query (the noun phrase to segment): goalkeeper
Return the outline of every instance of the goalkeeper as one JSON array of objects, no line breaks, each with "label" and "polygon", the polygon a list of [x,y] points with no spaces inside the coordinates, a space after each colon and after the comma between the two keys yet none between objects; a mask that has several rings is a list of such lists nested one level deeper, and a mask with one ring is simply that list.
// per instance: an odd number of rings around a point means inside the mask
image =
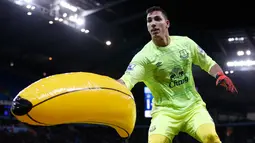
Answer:
[{"label": "goalkeeper", "polygon": [[168,30],[170,23],[166,14],[162,8],[153,6],[147,10],[147,27],[152,39],[145,45],[143,49],[136,54],[131,61],[125,73],[118,81],[127,86],[127,88],[131,90],[137,82],[144,82],[146,86],[150,89],[154,97],[153,102],[152,118],[148,134],[148,143],[170,143],[173,139],[180,131],[185,132],[199,141],[203,143],[219,143],[221,142],[216,132],[214,123],[206,108],[206,105],[201,97],[195,87],[192,72],[192,64],[198,65],[216,79],[216,85],[224,86],[227,90],[233,93],[237,92],[237,91],[231,80],[224,74],[220,66],[201,49],[194,41],[187,37],[183,36],[170,36]]}]

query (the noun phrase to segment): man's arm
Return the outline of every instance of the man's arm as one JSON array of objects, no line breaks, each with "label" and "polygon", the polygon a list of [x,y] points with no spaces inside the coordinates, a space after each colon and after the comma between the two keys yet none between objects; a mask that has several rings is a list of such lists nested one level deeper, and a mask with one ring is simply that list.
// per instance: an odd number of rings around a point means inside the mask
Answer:
[{"label": "man's arm", "polygon": [[222,72],[224,71],[222,69],[216,62],[211,68],[209,71],[209,74],[214,77],[216,78],[217,73]]},{"label": "man's arm", "polygon": [[120,83],[124,85],[130,90],[134,87],[136,83],[143,81],[145,74],[145,67],[147,62],[145,57],[141,54],[137,54],[132,60],[129,64],[125,72],[120,79],[116,80]]},{"label": "man's arm", "polygon": [[211,57],[207,55],[205,51],[201,48],[192,40],[188,38],[190,44],[192,56],[193,62],[194,64],[199,66],[204,70],[210,74],[212,76],[216,78],[216,84],[217,86],[220,85],[224,87],[229,91],[233,93],[237,93],[237,90],[234,85],[230,78],[225,75],[222,69]]},{"label": "man's arm", "polygon": [[126,86],[125,82],[121,79],[118,79],[117,81],[122,84]]}]

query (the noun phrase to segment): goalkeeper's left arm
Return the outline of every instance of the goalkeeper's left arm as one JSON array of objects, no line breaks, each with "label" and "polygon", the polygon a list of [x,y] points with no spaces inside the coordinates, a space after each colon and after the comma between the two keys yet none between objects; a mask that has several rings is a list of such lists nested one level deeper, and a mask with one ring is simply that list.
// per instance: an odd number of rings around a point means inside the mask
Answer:
[{"label": "goalkeeper's left arm", "polygon": [[188,38],[188,39],[190,46],[192,54],[193,63],[196,65],[200,66],[203,70],[207,72],[212,76],[216,78],[216,85],[220,85],[223,86],[229,91],[233,93],[237,92],[237,90],[230,78],[225,75],[221,67],[209,56],[206,53],[202,48],[200,48],[198,44],[197,44],[192,40]]}]

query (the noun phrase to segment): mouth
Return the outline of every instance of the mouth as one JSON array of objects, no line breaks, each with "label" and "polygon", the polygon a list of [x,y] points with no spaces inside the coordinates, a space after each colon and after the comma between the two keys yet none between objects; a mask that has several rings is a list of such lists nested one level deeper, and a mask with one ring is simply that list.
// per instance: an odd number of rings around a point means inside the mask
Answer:
[{"label": "mouth", "polygon": [[153,28],[151,31],[151,32],[153,35],[158,34],[160,30],[157,28]]}]

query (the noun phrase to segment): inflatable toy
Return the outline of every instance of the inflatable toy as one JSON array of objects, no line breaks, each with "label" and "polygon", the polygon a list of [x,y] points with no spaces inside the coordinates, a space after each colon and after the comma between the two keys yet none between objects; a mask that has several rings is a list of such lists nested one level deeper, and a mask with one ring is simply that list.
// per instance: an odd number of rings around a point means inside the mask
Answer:
[{"label": "inflatable toy", "polygon": [[94,124],[105,125],[114,128],[122,138],[126,138],[130,136],[134,128],[136,120],[136,107],[133,95],[125,86],[117,82],[116,80],[106,76],[91,73],[81,72],[69,73],[59,74],[43,78],[33,83],[24,89],[14,98],[11,109],[12,114],[20,121],[31,125],[44,126],[51,126],[63,124],[78,123]]}]

